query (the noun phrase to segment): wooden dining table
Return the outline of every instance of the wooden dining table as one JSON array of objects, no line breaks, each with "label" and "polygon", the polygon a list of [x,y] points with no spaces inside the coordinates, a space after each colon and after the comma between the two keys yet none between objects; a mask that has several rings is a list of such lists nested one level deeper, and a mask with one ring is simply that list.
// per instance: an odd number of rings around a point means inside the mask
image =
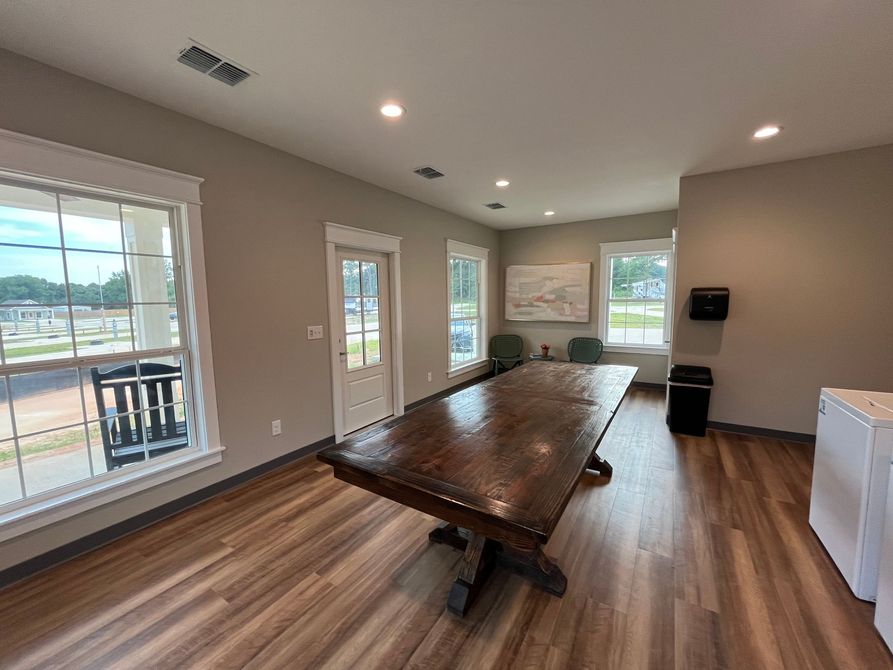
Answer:
[{"label": "wooden dining table", "polygon": [[443,522],[428,534],[431,541],[449,545],[465,552],[447,601],[448,610],[463,617],[495,565],[522,575],[549,593],[562,596],[568,583],[560,568],[542,552],[584,472],[610,477],[613,468],[595,452],[636,375],[637,367],[559,362],[532,361],[499,376],[424,405],[320,452],[317,458],[333,467],[336,478],[439,518]]}]

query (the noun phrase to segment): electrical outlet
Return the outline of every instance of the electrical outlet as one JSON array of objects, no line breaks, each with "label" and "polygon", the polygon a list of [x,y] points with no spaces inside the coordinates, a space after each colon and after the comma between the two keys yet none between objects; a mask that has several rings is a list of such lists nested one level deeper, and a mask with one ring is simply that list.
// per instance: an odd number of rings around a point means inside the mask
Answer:
[{"label": "electrical outlet", "polygon": [[281,420],[277,419],[272,421],[272,435],[277,436],[281,435],[282,429]]},{"label": "electrical outlet", "polygon": [[307,326],[307,340],[316,340],[323,339],[323,328],[322,324],[317,326]]},{"label": "electrical outlet", "polygon": [[427,374],[427,380],[428,382],[432,382],[432,372],[429,371]]}]

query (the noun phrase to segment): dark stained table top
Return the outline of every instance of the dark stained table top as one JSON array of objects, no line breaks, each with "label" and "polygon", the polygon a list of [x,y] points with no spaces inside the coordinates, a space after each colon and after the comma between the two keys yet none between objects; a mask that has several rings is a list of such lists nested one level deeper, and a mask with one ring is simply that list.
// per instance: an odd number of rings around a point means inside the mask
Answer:
[{"label": "dark stained table top", "polygon": [[505,538],[526,537],[541,544],[547,541],[637,371],[636,367],[533,361],[497,377],[421,407],[319,453],[320,460],[334,466],[336,476],[364,488],[484,534]]}]

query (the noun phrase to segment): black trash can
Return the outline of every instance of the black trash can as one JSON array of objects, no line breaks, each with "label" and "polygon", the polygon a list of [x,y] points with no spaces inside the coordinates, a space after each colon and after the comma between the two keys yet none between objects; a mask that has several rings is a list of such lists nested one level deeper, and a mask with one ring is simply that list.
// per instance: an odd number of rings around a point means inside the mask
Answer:
[{"label": "black trash can", "polygon": [[709,403],[713,380],[710,368],[701,366],[673,365],[668,378],[669,396],[667,422],[671,432],[695,436],[704,436],[706,432]]}]

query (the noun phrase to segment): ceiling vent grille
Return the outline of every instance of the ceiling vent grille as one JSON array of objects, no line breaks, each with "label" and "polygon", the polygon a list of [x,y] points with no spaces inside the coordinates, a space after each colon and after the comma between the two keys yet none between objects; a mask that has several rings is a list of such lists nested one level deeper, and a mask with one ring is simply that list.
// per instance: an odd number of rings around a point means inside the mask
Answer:
[{"label": "ceiling vent grille", "polygon": [[233,86],[246,79],[256,73],[239,66],[201,45],[190,41],[179,53],[177,61],[226,84]]},{"label": "ceiling vent grille", "polygon": [[484,206],[490,209],[495,210],[506,208],[507,207],[503,204],[498,202],[491,202],[493,203],[488,203],[484,204]]},{"label": "ceiling vent grille", "polygon": [[418,175],[427,179],[434,179],[444,177],[444,173],[443,173],[432,167],[428,166],[424,166],[416,169],[413,172]]}]

